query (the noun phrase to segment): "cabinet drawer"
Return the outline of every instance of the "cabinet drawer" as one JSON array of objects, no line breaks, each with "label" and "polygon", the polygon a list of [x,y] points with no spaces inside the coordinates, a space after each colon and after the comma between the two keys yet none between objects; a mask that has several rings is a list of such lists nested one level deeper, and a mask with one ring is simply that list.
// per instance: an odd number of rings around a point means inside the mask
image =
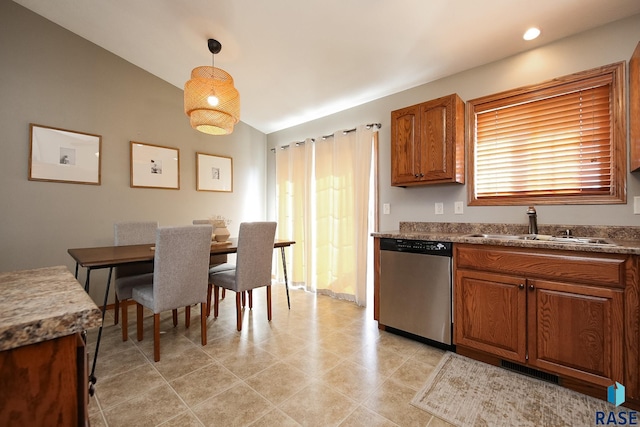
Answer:
[{"label": "cabinet drawer", "polygon": [[542,250],[534,251],[526,249],[458,244],[454,246],[454,260],[456,268],[462,268],[520,275],[521,276],[554,279],[600,286],[625,288],[625,264],[628,258],[624,255],[612,254],[596,254],[583,252]]}]

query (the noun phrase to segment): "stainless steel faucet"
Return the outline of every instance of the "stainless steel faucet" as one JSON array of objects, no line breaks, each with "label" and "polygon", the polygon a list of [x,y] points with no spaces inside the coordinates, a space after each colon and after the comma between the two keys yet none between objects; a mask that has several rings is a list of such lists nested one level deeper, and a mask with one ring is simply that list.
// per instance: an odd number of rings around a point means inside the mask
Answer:
[{"label": "stainless steel faucet", "polygon": [[537,214],[535,209],[533,206],[529,206],[527,212],[528,217],[529,215],[529,224],[528,233],[531,234],[538,234],[537,221]]}]

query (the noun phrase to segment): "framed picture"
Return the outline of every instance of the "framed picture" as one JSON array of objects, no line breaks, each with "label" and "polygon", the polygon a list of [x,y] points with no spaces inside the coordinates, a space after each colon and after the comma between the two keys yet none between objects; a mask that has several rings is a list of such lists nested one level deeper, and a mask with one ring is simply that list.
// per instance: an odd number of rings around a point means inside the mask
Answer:
[{"label": "framed picture", "polygon": [[131,165],[131,187],[138,188],[154,188],[179,189],[179,149],[170,147],[166,147],[131,141],[130,151]]},{"label": "framed picture", "polygon": [[31,123],[30,128],[29,180],[36,181],[45,181],[97,185],[101,185],[101,136],[39,125]]},{"label": "framed picture", "polygon": [[229,192],[233,192],[233,163],[231,157],[218,156],[204,153],[196,153],[196,159],[197,191],[206,191]]}]

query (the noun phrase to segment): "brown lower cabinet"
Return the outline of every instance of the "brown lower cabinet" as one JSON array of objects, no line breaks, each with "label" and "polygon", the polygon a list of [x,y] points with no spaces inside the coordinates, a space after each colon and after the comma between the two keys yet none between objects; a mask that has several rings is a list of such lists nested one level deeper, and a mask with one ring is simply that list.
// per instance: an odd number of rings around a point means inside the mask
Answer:
[{"label": "brown lower cabinet", "polygon": [[458,353],[498,365],[506,361],[558,376],[560,385],[606,400],[608,386],[617,381],[626,386],[626,406],[640,409],[640,397],[638,363],[638,256],[582,252],[547,250],[456,244],[454,248],[454,339]]},{"label": "brown lower cabinet", "polygon": [[0,352],[0,425],[4,427],[15,426],[82,426],[89,425],[87,412],[88,398],[88,384],[87,359],[84,341],[79,333],[57,338]]}]

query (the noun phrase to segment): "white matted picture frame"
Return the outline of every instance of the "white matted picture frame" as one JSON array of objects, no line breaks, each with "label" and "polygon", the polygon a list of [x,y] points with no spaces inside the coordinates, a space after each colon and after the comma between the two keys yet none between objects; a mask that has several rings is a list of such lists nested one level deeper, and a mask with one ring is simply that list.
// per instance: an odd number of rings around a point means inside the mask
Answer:
[{"label": "white matted picture frame", "polygon": [[101,185],[101,136],[69,130],[57,128],[30,123],[29,181],[43,181],[97,185]]},{"label": "white matted picture frame", "polygon": [[131,176],[131,187],[136,188],[149,188],[180,189],[179,169],[179,148],[168,147],[132,141],[130,142]]},{"label": "white matted picture frame", "polygon": [[196,187],[197,191],[233,192],[233,161],[231,157],[213,155],[205,153],[196,152]]}]

